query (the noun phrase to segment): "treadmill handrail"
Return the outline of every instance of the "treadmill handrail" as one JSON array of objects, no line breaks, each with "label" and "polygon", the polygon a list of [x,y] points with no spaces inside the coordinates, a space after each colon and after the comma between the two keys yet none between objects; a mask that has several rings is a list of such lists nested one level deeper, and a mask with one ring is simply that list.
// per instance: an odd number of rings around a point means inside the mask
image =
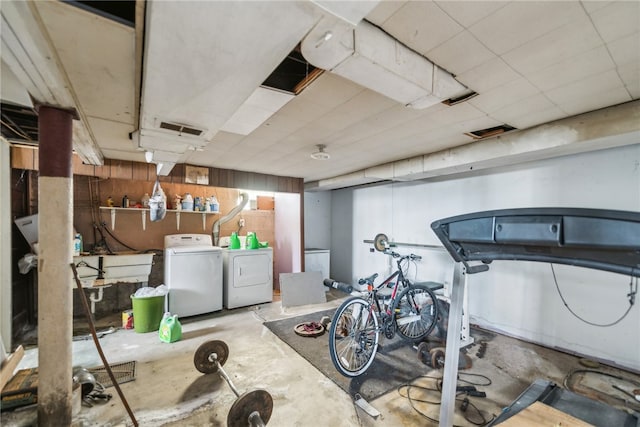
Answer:
[{"label": "treadmill handrail", "polygon": [[[477,212],[438,220],[430,224],[433,230],[455,261],[462,262],[467,268],[469,274],[488,270],[488,264],[495,260],[514,260],[558,263],[602,270],[631,276],[640,277],[640,212],[574,208],[522,208]],[[478,265],[471,265],[470,262],[482,262]]]}]

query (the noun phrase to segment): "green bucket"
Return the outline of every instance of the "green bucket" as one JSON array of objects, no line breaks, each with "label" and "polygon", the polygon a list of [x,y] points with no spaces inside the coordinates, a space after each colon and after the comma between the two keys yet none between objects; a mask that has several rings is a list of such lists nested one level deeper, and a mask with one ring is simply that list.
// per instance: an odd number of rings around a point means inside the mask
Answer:
[{"label": "green bucket", "polygon": [[164,313],[164,305],[165,295],[159,296],[136,297],[132,294],[131,296],[133,312],[134,330],[139,333],[144,333],[158,330]]}]

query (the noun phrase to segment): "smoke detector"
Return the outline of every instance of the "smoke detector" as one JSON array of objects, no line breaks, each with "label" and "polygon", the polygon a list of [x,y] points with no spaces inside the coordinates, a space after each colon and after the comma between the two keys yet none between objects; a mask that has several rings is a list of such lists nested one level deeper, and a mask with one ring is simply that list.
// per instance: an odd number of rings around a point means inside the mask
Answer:
[{"label": "smoke detector", "polygon": [[326,160],[330,159],[330,154],[323,150],[327,147],[323,144],[319,144],[317,145],[318,151],[314,152],[310,155],[312,159],[319,160]]}]

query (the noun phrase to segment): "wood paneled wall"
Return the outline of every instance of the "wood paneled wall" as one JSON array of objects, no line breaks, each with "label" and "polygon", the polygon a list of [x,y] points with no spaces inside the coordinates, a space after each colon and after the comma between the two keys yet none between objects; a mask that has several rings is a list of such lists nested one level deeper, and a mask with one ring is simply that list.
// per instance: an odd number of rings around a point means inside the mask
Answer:
[{"label": "wood paneled wall", "polygon": [[[216,187],[279,192],[304,194],[304,183],[302,178],[288,177],[209,167],[209,185]],[[156,166],[151,164],[119,160],[112,160],[106,159],[103,166],[84,165],[78,156],[74,154],[73,161],[73,175],[93,176],[103,178],[111,178],[131,180],[150,181],[156,181]],[[15,169],[38,170],[38,152],[37,148],[13,146],[11,152],[11,166]],[[180,164],[175,166],[168,176],[160,176],[159,180],[164,183],[184,184],[185,170],[185,164]]]}]

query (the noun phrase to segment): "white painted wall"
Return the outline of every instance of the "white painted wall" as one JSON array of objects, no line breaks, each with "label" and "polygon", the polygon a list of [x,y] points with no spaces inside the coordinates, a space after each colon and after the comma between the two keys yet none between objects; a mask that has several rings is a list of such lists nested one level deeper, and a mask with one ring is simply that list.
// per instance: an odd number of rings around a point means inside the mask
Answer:
[{"label": "white painted wall", "polygon": [[274,269],[274,282],[279,282],[279,274],[283,273],[300,272],[302,260],[301,253],[301,232],[302,225],[300,219],[300,195],[292,193],[274,193],[275,212],[274,225],[275,231],[274,256],[275,260]]},{"label": "white painted wall", "polygon": [[331,237],[330,233],[331,227],[331,204],[332,192],[304,192],[304,236],[305,248],[312,248],[329,249],[331,245]]},{"label": "white painted wall", "polygon": [[[362,243],[383,231],[395,242],[441,244],[429,226],[433,220],[483,210],[528,207],[576,207],[640,211],[640,144],[629,146],[493,169],[464,176],[333,191],[332,203],[332,274],[337,280],[355,282],[356,278],[376,272],[385,273],[389,271],[388,256],[369,252],[371,245]],[[614,327],[604,328],[589,326],[573,317],[563,305],[556,291],[549,265],[544,263],[495,261],[488,272],[469,276],[470,313],[475,324],[528,340],[613,362],[636,370],[640,369],[640,304],[635,305],[626,319]],[[628,308],[629,277],[587,269],[557,265],[556,270],[559,284],[570,306],[582,316],[595,323],[608,323],[618,318]],[[451,281],[453,264],[448,254],[438,250],[400,247],[400,251],[421,254],[424,258],[410,274],[420,280]]]},{"label": "white painted wall", "polygon": [[0,198],[3,202],[0,205],[0,243],[0,333],[3,345],[7,351],[11,351],[12,323],[11,260],[11,246],[12,242],[11,235],[11,213],[10,170],[10,147],[8,142],[4,138],[0,138]]}]

